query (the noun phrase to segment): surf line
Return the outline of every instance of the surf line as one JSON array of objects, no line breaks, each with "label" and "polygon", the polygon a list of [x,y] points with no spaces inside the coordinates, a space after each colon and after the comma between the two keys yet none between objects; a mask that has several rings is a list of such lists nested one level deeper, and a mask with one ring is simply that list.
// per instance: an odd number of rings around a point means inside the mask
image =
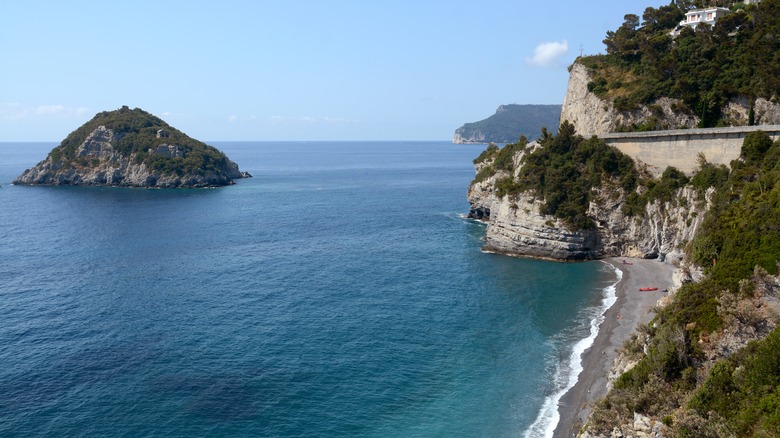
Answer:
[{"label": "surf line", "polygon": [[565,394],[574,387],[578,380],[580,374],[583,370],[582,361],[582,354],[592,346],[599,332],[600,325],[606,318],[605,314],[617,301],[617,286],[623,275],[623,271],[606,262],[602,262],[614,269],[616,279],[614,283],[604,288],[601,303],[591,320],[589,336],[578,341],[573,346],[569,358],[557,365],[554,380],[557,390],[546,398],[535,421],[524,433],[524,438],[552,437],[560,419],[560,414],[558,410],[558,403]]}]

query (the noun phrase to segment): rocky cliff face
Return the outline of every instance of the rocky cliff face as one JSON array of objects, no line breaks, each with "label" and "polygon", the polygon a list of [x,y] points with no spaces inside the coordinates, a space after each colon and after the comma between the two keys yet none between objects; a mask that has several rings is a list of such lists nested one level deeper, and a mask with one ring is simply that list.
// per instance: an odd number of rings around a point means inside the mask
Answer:
[{"label": "rocky cliff face", "polygon": [[[757,98],[753,104],[754,120],[754,125],[773,125],[780,124],[780,104],[772,102],[764,98]],[[722,110],[723,115],[729,122],[733,126],[743,126],[748,125],[750,108],[750,101],[744,98],[740,98],[732,101]]]},{"label": "rocky cliff face", "polygon": [[[508,196],[500,198],[496,195],[496,181],[508,175],[505,173],[498,173],[483,181],[471,185],[468,192],[470,207],[469,217],[488,222],[485,238],[484,250],[505,254],[565,261],[595,259],[612,256],[658,258],[672,262],[682,260],[684,245],[692,240],[696,229],[702,220],[708,204],[707,200],[699,200],[696,192],[688,187],[679,189],[671,202],[657,201],[646,205],[644,214],[629,217],[622,212],[621,207],[629,194],[617,187],[602,187],[595,193],[594,200],[590,202],[587,215],[596,225],[594,229],[575,231],[569,230],[561,220],[541,213],[542,200],[527,192],[514,197]],[[521,157],[532,151],[533,147],[517,153],[513,159],[518,170]],[[477,171],[491,162],[477,164]]]},{"label": "rocky cliff face", "polygon": [[[577,132],[585,136],[596,135],[617,131],[622,126],[640,125],[647,122],[652,118],[665,129],[695,128],[699,125],[700,118],[681,109],[681,103],[678,99],[660,98],[651,104],[632,111],[618,111],[613,102],[603,100],[588,89],[588,85],[592,80],[587,67],[576,62],[571,68],[569,81],[560,117],[561,122],[567,120],[575,126]],[[763,98],[758,98],[753,105],[755,125],[767,125],[780,124],[780,105]],[[743,98],[737,98],[722,109],[725,120],[733,126],[744,126],[748,124],[750,107],[750,102]]]},{"label": "rocky cliff face", "polygon": [[453,138],[453,144],[484,144],[489,142],[486,139],[486,134],[480,130],[473,130],[467,133],[466,133],[461,129],[455,131]]},{"label": "rocky cliff face", "polygon": [[589,84],[592,80],[587,67],[581,64],[576,63],[571,67],[570,76],[561,114],[561,121],[567,120],[575,126],[577,132],[585,136],[614,132],[621,126],[639,125],[645,122],[651,117],[656,117],[666,129],[693,128],[699,124],[699,118],[693,115],[674,110],[680,102],[674,99],[664,98],[659,99],[650,106],[645,106],[633,111],[618,111],[612,102],[605,101],[587,89]]},{"label": "rocky cliff face", "polygon": [[[119,151],[115,146],[124,135],[104,126],[100,126],[87,136],[86,140],[75,149],[75,160],[68,160],[53,151],[49,156],[34,167],[24,171],[13,183],[18,184],[47,185],[80,185],[169,188],[176,187],[206,187],[221,186],[233,184],[233,179],[249,175],[242,173],[234,162],[227,160],[224,166],[188,173],[165,172],[153,169],[136,155],[128,155]],[[186,150],[180,146],[169,144],[163,144],[145,151],[150,158],[161,157],[167,159],[184,159]]]}]

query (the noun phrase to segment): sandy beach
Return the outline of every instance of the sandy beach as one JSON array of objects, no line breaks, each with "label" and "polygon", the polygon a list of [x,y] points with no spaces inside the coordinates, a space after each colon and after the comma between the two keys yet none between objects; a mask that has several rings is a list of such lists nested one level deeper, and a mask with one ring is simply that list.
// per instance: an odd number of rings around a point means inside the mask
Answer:
[{"label": "sandy beach", "polygon": [[[583,369],[575,386],[560,399],[559,406],[560,420],[553,437],[560,438],[575,437],[580,428],[585,422],[590,412],[592,403],[606,395],[607,378],[617,352],[640,324],[645,324],[651,320],[653,315],[650,310],[664,294],[663,290],[672,287],[673,266],[654,260],[619,258],[612,258],[603,260],[623,271],[622,279],[616,286],[617,301],[605,314],[605,318],[592,347],[583,353],[582,360]],[[638,291],[643,287],[658,287],[657,291]]]}]

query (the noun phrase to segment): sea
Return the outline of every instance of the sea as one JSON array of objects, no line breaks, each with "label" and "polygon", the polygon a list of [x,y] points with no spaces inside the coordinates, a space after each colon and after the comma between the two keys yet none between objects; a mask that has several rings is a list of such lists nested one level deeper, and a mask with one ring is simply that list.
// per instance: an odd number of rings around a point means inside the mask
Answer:
[{"label": "sea", "polygon": [[448,142],[214,142],[210,142],[254,176],[229,187],[210,189],[152,189],[14,186],[10,181],[43,158],[57,143],[0,143],[0,437],[83,436],[422,437],[549,437],[558,421],[557,401],[580,373],[580,355],[592,342],[606,307],[614,301],[615,272],[602,262],[562,263],[514,258],[481,251],[485,225],[465,218],[469,208],[465,193],[475,174],[472,162],[485,145],[455,145]]}]

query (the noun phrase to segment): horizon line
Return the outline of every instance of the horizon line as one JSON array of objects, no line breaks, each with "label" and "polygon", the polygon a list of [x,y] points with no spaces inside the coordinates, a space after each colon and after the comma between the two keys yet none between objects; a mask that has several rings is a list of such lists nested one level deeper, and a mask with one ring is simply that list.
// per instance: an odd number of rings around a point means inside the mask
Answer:
[{"label": "horizon line", "polygon": [[[330,142],[452,142],[452,139],[440,139],[418,140],[411,140],[389,139],[387,140],[205,140],[204,143],[208,144],[214,142],[277,142],[300,143],[313,143],[317,142],[321,143]],[[48,143],[61,144],[63,141],[47,140],[6,140],[0,139],[0,144],[9,143]],[[462,143],[465,144],[489,144],[487,143]]]}]

